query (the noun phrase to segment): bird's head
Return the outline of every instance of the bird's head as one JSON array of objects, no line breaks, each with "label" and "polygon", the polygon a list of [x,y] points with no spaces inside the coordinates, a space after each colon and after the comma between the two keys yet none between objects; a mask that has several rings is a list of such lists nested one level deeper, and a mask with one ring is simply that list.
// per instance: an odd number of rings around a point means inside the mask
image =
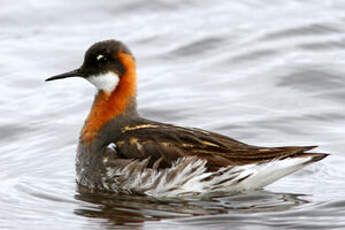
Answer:
[{"label": "bird's head", "polygon": [[46,79],[46,81],[50,81],[55,80],[72,77],[80,77],[84,78],[96,86],[97,89],[104,92],[108,94],[112,92],[118,86],[120,81],[126,74],[135,72],[135,60],[127,46],[119,41],[115,40],[107,40],[105,41],[97,42],[88,49],[85,54],[84,61],[80,68],[61,74]]}]

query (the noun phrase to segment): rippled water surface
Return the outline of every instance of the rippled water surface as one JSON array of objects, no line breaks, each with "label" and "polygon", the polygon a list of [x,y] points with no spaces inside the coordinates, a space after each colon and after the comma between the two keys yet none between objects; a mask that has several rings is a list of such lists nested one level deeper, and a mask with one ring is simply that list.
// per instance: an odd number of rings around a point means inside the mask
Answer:
[{"label": "rippled water surface", "polygon": [[[345,1],[285,1],[281,0],[227,1],[76,1],[2,0],[0,12],[0,80],[0,229],[87,229],[278,229],[322,229],[345,228],[345,149],[344,145],[345,109]],[[75,185],[74,160],[79,131],[88,112],[95,90],[88,82],[76,79],[47,83],[43,81],[46,77],[73,69],[81,64],[84,51],[94,42],[114,37],[125,42],[136,56],[138,68],[138,102],[142,116],[161,121],[213,130],[255,145],[320,145],[318,151],[333,153],[328,158],[279,181],[262,191],[200,200],[156,200],[142,197],[128,196],[91,195],[78,191]]]}]

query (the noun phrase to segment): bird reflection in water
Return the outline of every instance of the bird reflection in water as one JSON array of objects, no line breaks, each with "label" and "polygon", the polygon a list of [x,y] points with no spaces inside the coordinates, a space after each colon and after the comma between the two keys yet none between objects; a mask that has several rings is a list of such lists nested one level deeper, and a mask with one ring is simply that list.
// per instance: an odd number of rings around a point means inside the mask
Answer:
[{"label": "bird reflection in water", "polygon": [[131,195],[124,195],[100,193],[91,193],[80,188],[74,198],[78,200],[88,202],[83,204],[79,208],[74,210],[75,214],[86,217],[106,220],[107,226],[112,227],[128,226],[139,229],[143,226],[144,222],[150,221],[169,220],[174,220],[180,222],[188,221],[189,219],[197,216],[199,222],[201,217],[206,219],[212,216],[221,215],[223,218],[241,215],[248,219],[248,214],[255,214],[259,212],[265,212],[286,211],[310,202],[305,199],[306,194],[278,193],[270,192],[262,190],[249,193],[226,196],[210,197],[205,197],[197,199],[157,199],[150,197]]}]

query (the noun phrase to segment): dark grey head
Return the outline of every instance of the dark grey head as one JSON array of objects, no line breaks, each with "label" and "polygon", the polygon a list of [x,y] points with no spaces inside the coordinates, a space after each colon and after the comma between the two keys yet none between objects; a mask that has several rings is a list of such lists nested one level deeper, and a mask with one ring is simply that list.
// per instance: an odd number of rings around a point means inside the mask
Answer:
[{"label": "dark grey head", "polygon": [[123,56],[130,56],[134,64],[134,59],[129,49],[122,42],[115,40],[106,40],[104,41],[98,42],[93,45],[86,51],[83,64],[78,69],[51,77],[45,80],[49,81],[71,77],[81,77],[87,79],[99,89],[109,91],[115,88],[119,80],[128,70],[128,68],[135,68],[135,65],[126,65]]}]

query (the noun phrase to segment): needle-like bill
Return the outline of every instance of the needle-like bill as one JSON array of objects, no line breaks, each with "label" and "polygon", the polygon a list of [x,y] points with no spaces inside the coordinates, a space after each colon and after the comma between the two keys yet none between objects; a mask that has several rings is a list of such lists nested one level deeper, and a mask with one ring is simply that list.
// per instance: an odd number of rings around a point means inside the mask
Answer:
[{"label": "needle-like bill", "polygon": [[75,69],[75,70],[61,74],[51,77],[46,79],[45,81],[49,81],[61,79],[65,78],[74,77],[82,77],[82,75],[80,71],[80,69]]}]

